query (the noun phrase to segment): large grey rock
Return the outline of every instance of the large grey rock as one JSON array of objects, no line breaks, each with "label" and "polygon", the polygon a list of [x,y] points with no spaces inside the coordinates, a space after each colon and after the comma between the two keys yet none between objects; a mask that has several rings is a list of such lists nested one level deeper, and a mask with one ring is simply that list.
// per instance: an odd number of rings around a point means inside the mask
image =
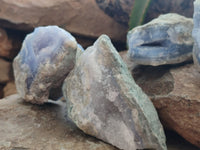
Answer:
[{"label": "large grey rock", "polygon": [[61,87],[62,83],[68,74],[74,66],[77,48],[79,47],[75,39],[71,34],[64,30],[56,26],[48,26],[46,27],[39,27],[35,29],[33,33],[27,35],[24,41],[20,52],[14,60],[13,66],[14,70],[15,79],[17,90],[20,96],[27,101],[34,103],[41,104],[47,101],[50,94],[52,99],[56,99],[62,96]]},{"label": "large grey rock", "polygon": [[132,150],[150,148],[158,150],[166,150],[165,137],[162,126],[158,118],[157,113],[153,105],[149,99],[135,83],[127,67],[113,46],[108,36],[102,35],[95,43],[79,56],[74,69],[71,72],[64,82],[63,89],[63,93],[67,101],[67,106],[68,116],[74,121],[76,125],[86,133],[92,135],[121,149],[128,150]]},{"label": "large grey rock", "polygon": [[194,39],[193,54],[193,58],[194,62],[196,65],[199,71],[200,69],[200,28],[199,30],[200,26],[200,0],[195,0],[194,3],[194,14],[193,16],[194,26],[193,30],[192,35]]},{"label": "large grey rock", "polygon": [[192,32],[193,24],[192,19],[186,18],[177,14],[165,14],[167,15],[162,15],[148,23],[142,26],[137,27],[129,31],[127,38],[128,38],[129,53],[129,57],[135,62],[139,64],[146,65],[152,65],[154,66],[166,64],[174,64],[183,62],[192,59],[192,51],[193,43]]}]

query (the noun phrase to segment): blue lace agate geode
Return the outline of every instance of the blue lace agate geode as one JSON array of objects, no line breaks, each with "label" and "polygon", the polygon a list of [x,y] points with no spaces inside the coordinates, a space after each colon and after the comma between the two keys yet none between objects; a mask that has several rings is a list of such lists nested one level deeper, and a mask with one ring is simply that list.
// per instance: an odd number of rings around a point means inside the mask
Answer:
[{"label": "blue lace agate geode", "polygon": [[148,23],[142,26],[137,27],[128,32],[128,43],[129,49],[128,54],[132,61],[138,64],[147,65],[151,65],[155,66],[159,65],[180,63],[192,59],[192,51],[193,43],[192,32],[193,24],[192,19],[188,18],[175,14],[169,13],[171,14],[162,15]]},{"label": "blue lace agate geode", "polygon": [[15,79],[17,90],[21,97],[30,102],[35,103],[41,104],[47,101],[50,93],[51,97],[50,98],[56,99],[62,96],[61,90],[61,86],[63,81],[66,77],[69,72],[73,69],[75,61],[77,48],[81,49],[80,48],[75,39],[71,34],[64,30],[56,26],[49,26],[45,27],[39,27],[35,29],[33,33],[27,35],[23,43],[21,50],[14,60],[13,64],[14,70]]}]

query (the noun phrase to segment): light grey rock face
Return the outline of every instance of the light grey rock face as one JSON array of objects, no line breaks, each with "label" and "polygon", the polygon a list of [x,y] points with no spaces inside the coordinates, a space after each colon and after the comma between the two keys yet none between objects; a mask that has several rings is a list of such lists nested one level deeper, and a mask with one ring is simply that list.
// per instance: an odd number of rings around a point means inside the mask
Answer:
[{"label": "light grey rock face", "polygon": [[193,58],[194,62],[196,65],[199,71],[200,69],[200,0],[196,0],[194,3],[194,13],[193,18],[194,26],[193,30],[192,35],[194,39],[193,54]]},{"label": "light grey rock face", "polygon": [[15,79],[17,90],[20,96],[27,101],[34,103],[41,104],[47,101],[50,94],[52,99],[57,99],[63,94],[61,89],[62,83],[68,74],[74,66],[77,48],[78,48],[77,43],[75,39],[71,34],[64,30],[56,26],[48,26],[46,27],[39,27],[35,29],[33,33],[27,35],[24,41],[20,52],[14,60],[13,66],[14,70]]},{"label": "light grey rock face", "polygon": [[165,137],[162,126],[159,120],[155,109],[152,103],[149,99],[143,92],[140,87],[137,86],[132,77],[127,67],[113,46],[108,36],[102,35],[96,42],[79,56],[74,69],[70,73],[64,82],[63,87],[63,93],[67,101],[67,106],[68,116],[74,121],[76,125],[86,133],[103,140],[121,149],[128,150],[144,149],[144,148],[160,150],[166,150]]},{"label": "light grey rock face", "polygon": [[128,38],[129,53],[129,57],[135,62],[139,64],[146,65],[152,65],[154,66],[166,64],[174,64],[183,62],[191,59],[192,57],[193,38],[192,37],[193,22],[192,19],[186,18],[177,14],[171,14],[162,15],[148,23],[142,26],[137,27],[129,31],[127,38]]}]

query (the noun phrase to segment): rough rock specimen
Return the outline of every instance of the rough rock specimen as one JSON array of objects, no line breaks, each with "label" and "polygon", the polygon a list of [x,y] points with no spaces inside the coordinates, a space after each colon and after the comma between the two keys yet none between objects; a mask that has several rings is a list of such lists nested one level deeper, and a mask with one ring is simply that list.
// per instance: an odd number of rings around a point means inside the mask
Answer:
[{"label": "rough rock specimen", "polygon": [[7,83],[10,79],[11,77],[11,68],[12,66],[10,62],[3,60],[5,59],[0,59],[0,83],[3,84]]},{"label": "rough rock specimen", "polygon": [[69,120],[65,120],[65,103],[60,101],[56,103],[47,103],[44,105],[39,106],[37,105],[31,105],[23,102],[19,95],[13,95],[0,100],[0,133],[0,149],[3,150],[118,150],[110,145],[91,137],[86,135],[81,131]]},{"label": "rough rock specimen", "polygon": [[192,19],[186,18],[177,14],[165,14],[167,15],[162,15],[148,23],[142,26],[137,27],[129,31],[127,38],[128,38],[129,53],[129,57],[136,63],[144,65],[152,65],[154,66],[166,64],[174,64],[183,62],[188,60],[192,58],[192,51],[193,43],[192,32],[193,24]]},{"label": "rough rock specimen", "polygon": [[63,93],[67,101],[67,106],[68,116],[73,120],[76,125],[86,133],[92,135],[121,149],[128,150],[132,150],[150,148],[158,150],[164,150],[166,149],[164,132],[159,120],[157,114],[153,105],[149,99],[135,83],[127,67],[112,44],[110,40],[106,35],[102,35],[96,42],[79,56],[75,66],[66,79],[63,86]]},{"label": "rough rock specimen", "polygon": [[200,69],[200,28],[199,30],[200,26],[200,18],[199,20],[200,16],[200,0],[195,0],[194,5],[194,13],[193,18],[194,26],[193,30],[192,35],[194,39],[193,54],[193,58],[194,62],[196,65],[199,71]]},{"label": "rough rock specimen", "polygon": [[104,13],[98,6],[95,0],[79,1],[81,0],[45,0],[47,1],[39,0],[35,1],[31,0],[23,0],[19,1],[13,0],[0,0],[0,25],[9,28],[13,28],[23,30],[31,30],[35,27],[47,25],[57,25],[63,28],[72,33],[80,35],[85,37],[96,38],[104,33],[109,35],[113,40],[120,41],[124,41],[125,43],[126,37],[127,27],[124,26],[118,23],[113,19]]},{"label": "rough rock specimen", "polygon": [[181,65],[170,68],[169,66],[150,67],[144,66],[133,70],[133,75],[137,84],[142,88],[144,92],[148,94],[157,110],[160,118],[164,125],[165,125],[169,128],[174,130],[188,141],[200,148],[200,91],[199,93],[200,85],[200,74],[195,68],[193,64],[188,64],[184,65]]},{"label": "rough rock specimen", "polygon": [[13,66],[14,70],[15,79],[17,90],[21,97],[27,101],[34,103],[42,104],[47,101],[50,93],[50,98],[55,99],[59,98],[62,94],[61,86],[63,81],[74,66],[77,47],[78,49],[77,43],[75,39],[71,34],[64,30],[56,26],[49,26],[45,27],[39,27],[35,29],[33,33],[27,35],[24,41],[20,52],[14,60]]}]

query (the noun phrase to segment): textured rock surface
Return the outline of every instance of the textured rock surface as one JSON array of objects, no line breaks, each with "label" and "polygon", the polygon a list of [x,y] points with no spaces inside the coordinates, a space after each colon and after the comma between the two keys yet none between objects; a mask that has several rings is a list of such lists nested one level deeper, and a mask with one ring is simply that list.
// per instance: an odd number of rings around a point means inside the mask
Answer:
[{"label": "textured rock surface", "polygon": [[[13,95],[0,100],[0,138],[0,149],[3,150],[62,150],[60,149],[69,150],[117,150],[117,149],[103,142],[91,137],[86,135],[81,131],[70,121],[65,119],[65,104],[62,102],[51,103],[47,103],[41,106],[24,103],[22,99],[20,99],[18,95]],[[199,150],[196,148],[187,143],[179,137],[175,135],[170,133],[168,136],[168,150]]]},{"label": "textured rock surface", "polygon": [[41,106],[28,104],[24,102],[20,99],[18,95],[14,95],[0,100],[0,147],[1,150],[63,150],[61,149],[68,150],[116,150],[115,148],[96,139],[86,135],[76,127],[73,123],[68,120],[64,119],[65,108],[64,110],[65,104],[61,102],[57,103],[48,103]]},{"label": "textured rock surface", "polygon": [[63,86],[63,93],[67,101],[67,108],[69,117],[74,121],[76,125],[86,133],[97,137],[121,149],[132,150],[150,148],[161,150],[162,149],[166,149],[164,132],[152,103],[142,91],[135,83],[129,72],[127,67],[113,46],[110,40],[107,36],[103,35],[99,39],[80,56],[76,63],[75,67],[66,79]]},{"label": "textured rock surface", "polygon": [[16,94],[17,92],[16,87],[14,81],[11,81],[7,83],[3,89],[3,96],[6,97],[10,95]]},{"label": "textured rock surface", "polygon": [[11,74],[11,68],[12,66],[10,62],[3,60],[5,59],[0,59],[0,83],[3,83],[4,84],[10,80]]},{"label": "textured rock surface", "polygon": [[193,54],[193,58],[194,62],[196,65],[199,71],[200,69],[200,28],[199,30],[200,24],[200,18],[199,20],[200,14],[200,0],[195,0],[194,5],[194,13],[193,18],[194,26],[193,30],[192,35],[194,39]]},{"label": "textured rock surface", "polygon": [[98,6],[95,0],[79,1],[81,0],[46,0],[45,2],[42,0],[32,1],[34,0],[22,0],[18,1],[14,0],[0,0],[0,25],[3,26],[25,30],[29,30],[39,26],[50,25],[57,25],[63,28],[72,33],[84,36],[97,38],[100,35],[104,33],[109,35],[113,39],[119,41],[123,40],[124,42],[126,39],[127,27],[124,26],[118,23],[113,19],[104,13]]},{"label": "textured rock surface", "polygon": [[14,60],[13,66],[14,70],[15,79],[17,90],[21,97],[30,102],[35,103],[41,104],[47,101],[50,93],[50,98],[57,99],[62,96],[61,90],[61,86],[63,81],[74,66],[77,47],[77,42],[71,34],[64,30],[56,26],[49,26],[45,27],[39,27],[35,29],[33,33],[27,35],[24,41],[20,52]]},{"label": "textured rock surface", "polygon": [[177,14],[165,14],[167,15],[162,15],[148,23],[142,26],[137,27],[129,31],[127,38],[128,38],[129,53],[129,57],[135,62],[139,64],[147,65],[151,65],[155,66],[165,64],[173,64],[183,62],[192,58],[192,51],[193,43],[192,32],[193,24],[192,19],[186,18]]},{"label": "textured rock surface", "polygon": [[188,141],[200,148],[200,127],[199,129],[200,123],[200,91],[199,93],[200,85],[200,75],[195,68],[193,64],[186,65],[178,66],[171,68],[169,66],[151,67],[144,67],[138,68],[133,71],[133,75],[135,79],[137,84],[142,88],[144,92],[148,94],[157,109],[159,116],[164,125],[174,130],[178,133]]}]

